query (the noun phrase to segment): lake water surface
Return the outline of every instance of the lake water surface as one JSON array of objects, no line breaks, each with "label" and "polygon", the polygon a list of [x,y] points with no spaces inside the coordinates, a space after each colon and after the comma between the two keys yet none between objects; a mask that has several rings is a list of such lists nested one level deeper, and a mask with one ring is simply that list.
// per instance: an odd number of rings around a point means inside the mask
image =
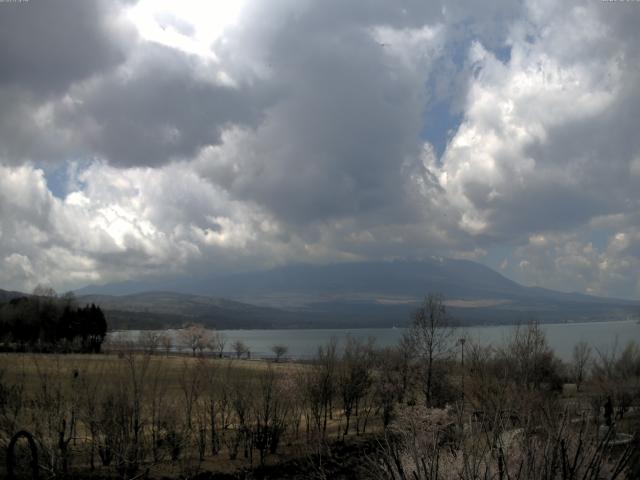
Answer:
[{"label": "lake water surface", "polygon": [[[296,358],[309,358],[315,356],[318,346],[327,344],[333,336],[342,344],[348,336],[365,340],[372,337],[378,347],[383,347],[396,345],[404,332],[404,328],[372,328],[370,329],[295,329],[273,330],[220,330],[227,340],[226,350],[231,351],[231,343],[239,339],[249,346],[253,357],[272,357],[271,347],[275,345],[284,345],[288,347],[288,356]],[[632,320],[625,321],[557,324],[542,324],[541,328],[545,331],[548,343],[562,360],[570,360],[574,345],[583,339],[595,349],[611,352],[614,348],[621,350],[631,339],[640,344],[640,324]],[[455,333],[456,337],[466,336],[471,341],[498,346],[504,343],[514,332],[515,326],[475,326],[459,328]],[[138,336],[140,331],[131,330],[112,333],[134,341]],[[176,345],[180,341],[176,330],[165,331],[174,337]]]}]

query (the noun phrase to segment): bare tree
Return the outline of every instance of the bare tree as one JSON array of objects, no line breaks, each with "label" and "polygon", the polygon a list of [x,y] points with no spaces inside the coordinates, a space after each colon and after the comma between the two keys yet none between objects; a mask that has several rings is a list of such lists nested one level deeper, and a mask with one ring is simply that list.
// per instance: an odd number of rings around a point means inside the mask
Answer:
[{"label": "bare tree", "polygon": [[318,355],[317,362],[320,368],[320,373],[319,377],[320,383],[320,397],[322,401],[324,417],[322,431],[323,437],[326,433],[327,427],[327,417],[332,420],[333,410],[333,404],[334,398],[337,392],[337,384],[336,373],[338,361],[337,346],[337,339],[333,336],[326,345],[318,347]]},{"label": "bare tree", "polygon": [[224,349],[227,341],[225,336],[220,332],[215,331],[210,335],[209,342],[209,348],[216,353],[219,358],[222,358],[224,353]]},{"label": "bare tree", "polygon": [[44,285],[39,283],[34,289],[32,293],[35,296],[49,298],[57,298],[57,292],[50,286]]},{"label": "bare tree", "polygon": [[269,365],[266,372],[261,375],[256,389],[254,401],[251,406],[254,420],[253,433],[253,442],[260,455],[260,463],[264,464],[267,452],[275,454],[279,445],[281,436],[285,431],[287,419],[290,408],[290,399],[285,393],[281,379]]},{"label": "bare tree", "polygon": [[221,406],[222,402],[222,396],[219,391],[222,383],[221,374],[218,368],[220,364],[210,359],[201,358],[200,361],[200,367],[203,373],[203,386],[205,418],[208,423],[210,448],[213,455],[216,455],[220,449],[220,434],[218,426],[218,417],[224,417]]},{"label": "bare tree", "polygon": [[341,363],[339,364],[338,379],[338,386],[342,400],[344,416],[346,420],[344,435],[348,435],[350,426],[350,419],[353,414],[358,415],[358,409],[359,403],[365,395],[371,385],[371,375],[369,361],[369,350],[368,346],[354,338],[348,337]]},{"label": "bare tree", "polygon": [[197,343],[197,350],[200,356],[203,356],[205,350],[210,348],[211,344],[212,334],[209,330],[203,328],[203,332]]},{"label": "bare tree", "polygon": [[444,303],[444,297],[440,294],[429,294],[424,300],[420,308],[415,312],[412,325],[408,331],[409,343],[414,346],[416,353],[425,360],[425,393],[427,406],[431,406],[432,402],[434,366],[434,362],[449,353],[452,347],[453,324],[447,315]]},{"label": "bare tree", "polygon": [[615,408],[618,418],[622,419],[626,411],[630,407],[634,397],[638,396],[637,380],[640,375],[640,348],[632,339],[620,353],[616,343],[611,351],[601,351],[596,349],[597,355],[593,362],[591,375],[595,391],[599,393],[600,397],[599,401],[601,406],[603,398],[609,398]]},{"label": "bare tree", "polygon": [[378,450],[370,459],[372,469],[367,478],[382,478],[392,480],[418,480],[454,478],[462,480],[493,479],[533,480],[538,479],[637,478],[639,457],[636,445],[630,442],[625,445],[616,445],[614,454],[611,449],[615,444],[615,434],[612,428],[604,436],[597,434],[598,426],[589,422],[587,418],[575,419],[557,412],[557,403],[551,398],[549,403],[543,407],[557,413],[541,418],[536,416],[523,418],[524,423],[534,422],[535,428],[512,429],[491,439],[482,439],[482,432],[489,433],[486,422],[469,426],[470,434],[465,441],[457,443],[450,433],[451,425],[447,410],[409,411],[399,420],[394,432],[386,432]]},{"label": "bare tree", "polygon": [[158,332],[150,331],[146,331],[141,333],[139,339],[139,343],[145,352],[145,353],[152,354],[157,350],[160,344],[161,337]]},{"label": "bare tree", "polygon": [[553,388],[561,388],[561,382],[560,375],[562,368],[561,362],[556,357],[548,344],[545,333],[536,320],[532,320],[523,326],[518,325],[513,332],[513,336],[501,352],[505,366],[510,375],[512,381],[529,389],[539,389],[543,383]]},{"label": "bare tree", "polygon": [[207,333],[205,329],[202,325],[192,325],[181,330],[179,334],[183,344],[192,350],[193,356],[196,356],[196,351],[201,351],[206,347],[207,341]]},{"label": "bare tree", "polygon": [[579,393],[581,385],[583,382],[587,373],[587,366],[591,356],[591,347],[584,341],[580,341],[574,346],[573,353],[573,372],[577,390]]},{"label": "bare tree", "polygon": [[179,379],[179,383],[183,398],[182,407],[184,408],[187,431],[190,435],[193,426],[194,416],[194,411],[197,402],[203,390],[203,384],[205,379],[204,370],[201,365],[184,359]]},{"label": "bare tree", "polygon": [[159,342],[165,352],[166,356],[168,356],[173,346],[173,340],[171,336],[166,333],[165,333],[160,336]]},{"label": "bare tree", "polygon": [[396,347],[388,347],[376,352],[375,363],[377,374],[372,376],[374,399],[379,410],[382,414],[383,426],[386,430],[393,417],[396,404],[398,401],[402,402],[408,385],[408,374],[404,364],[405,356],[401,349]]},{"label": "bare tree", "polygon": [[231,344],[232,348],[236,354],[236,357],[239,359],[241,356],[249,351],[248,347],[244,342],[240,340],[237,340]]},{"label": "bare tree", "polygon": [[169,371],[162,360],[150,364],[149,379],[149,389],[145,404],[147,417],[147,429],[151,438],[150,443],[153,461],[156,462],[160,461],[162,457],[162,448],[165,441],[165,437],[169,430],[171,430],[168,419],[170,412],[167,394],[168,383],[167,379]]},{"label": "bare tree", "polygon": [[279,362],[283,356],[287,354],[288,350],[288,347],[284,345],[275,345],[270,348],[276,357],[276,362]]}]

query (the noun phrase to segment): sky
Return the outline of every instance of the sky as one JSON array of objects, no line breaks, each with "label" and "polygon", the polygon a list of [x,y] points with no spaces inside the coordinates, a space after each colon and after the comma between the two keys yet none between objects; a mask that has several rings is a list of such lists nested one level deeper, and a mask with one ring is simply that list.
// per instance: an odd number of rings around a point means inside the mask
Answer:
[{"label": "sky", "polygon": [[180,0],[29,0],[0,3],[0,288],[28,291],[44,283],[62,291],[93,284],[195,273],[249,271],[300,263],[323,264],[364,260],[419,259],[437,256],[475,260],[525,285],[640,300],[640,2],[585,0],[581,1],[345,0]]}]

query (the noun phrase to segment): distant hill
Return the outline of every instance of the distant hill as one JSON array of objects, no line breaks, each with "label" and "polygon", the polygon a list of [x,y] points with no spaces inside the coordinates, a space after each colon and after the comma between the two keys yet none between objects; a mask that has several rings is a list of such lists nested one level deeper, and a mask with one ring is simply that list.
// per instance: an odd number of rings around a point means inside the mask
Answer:
[{"label": "distant hill", "polygon": [[[220,329],[255,328],[294,328],[307,326],[297,313],[261,306],[257,306],[229,300],[170,292],[145,292],[136,294],[117,296],[96,294],[92,295],[76,295],[77,303],[81,306],[96,304],[104,310],[110,330],[127,329],[154,329],[175,328],[194,323],[202,324],[208,327]],[[8,302],[12,299],[32,295],[21,292],[0,290],[0,304]]]},{"label": "distant hill", "polygon": [[543,322],[568,322],[623,319],[636,316],[640,313],[640,302],[560,292],[536,287],[525,287],[506,278],[488,267],[472,261],[435,258],[425,261],[359,262],[320,266],[304,265],[282,267],[265,271],[224,275],[201,275],[177,277],[147,282],[128,282],[86,287],[76,293],[100,305],[115,318],[124,318],[136,311],[136,319],[130,318],[128,325],[138,324],[145,317],[162,317],[167,324],[193,319],[214,323],[219,328],[353,327],[405,325],[422,297],[429,292],[440,292],[446,297],[450,313],[462,323],[513,323],[535,318]]},{"label": "distant hill", "polygon": [[17,298],[25,296],[26,294],[20,292],[12,291],[8,291],[0,289],[0,303],[4,303],[9,301],[15,298]]},{"label": "distant hill", "polygon": [[78,295],[79,303],[94,303],[101,306],[106,312],[111,329],[175,328],[191,323],[199,323],[211,328],[224,329],[251,328],[283,328],[304,326],[297,323],[296,316],[289,312],[262,306],[256,306],[224,299],[170,292],[145,292],[121,296],[99,295]]}]

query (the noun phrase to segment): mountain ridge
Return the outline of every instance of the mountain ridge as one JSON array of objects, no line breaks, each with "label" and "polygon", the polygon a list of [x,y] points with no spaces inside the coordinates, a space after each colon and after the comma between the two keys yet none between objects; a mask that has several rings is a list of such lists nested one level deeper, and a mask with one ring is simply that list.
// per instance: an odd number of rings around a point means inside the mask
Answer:
[{"label": "mountain ridge", "polygon": [[[125,282],[86,287],[75,291],[80,304],[95,303],[103,308],[112,329],[129,328],[174,328],[191,323],[201,323],[208,327],[223,329],[248,328],[345,328],[403,326],[409,323],[412,313],[426,294],[436,292],[443,294],[449,313],[462,324],[498,324],[515,323],[536,319],[542,322],[569,322],[620,319],[640,316],[640,302],[556,291],[540,287],[526,287],[477,262],[466,260],[433,258],[421,261],[405,260],[345,263],[324,265],[293,265],[255,272],[227,274],[205,274],[176,277],[148,282]],[[0,303],[26,294],[0,290]]]},{"label": "mountain ridge", "polygon": [[[298,292],[302,290],[306,293],[317,294],[343,292],[368,292],[382,294],[390,293],[388,288],[371,289],[372,273],[384,278],[387,284],[391,278],[396,283],[392,289],[392,293],[400,295],[417,294],[421,296],[428,291],[440,291],[448,297],[471,297],[469,290],[475,290],[479,293],[493,293],[502,294],[517,293],[523,295],[548,296],[581,299],[585,301],[612,301],[623,303],[640,303],[635,300],[595,296],[577,292],[564,292],[537,286],[523,286],[488,267],[479,263],[462,259],[432,259],[428,261],[398,261],[356,262],[319,265],[299,264],[251,272],[224,274],[200,275],[175,277],[164,280],[114,282],[101,285],[90,285],[74,291],[79,295],[93,294],[124,295],[146,292],[173,292],[195,295],[230,298],[235,298],[251,294],[258,294],[266,290],[272,291]],[[435,288],[426,290],[423,282],[418,282],[415,273],[415,269],[433,268],[443,264],[449,268],[448,274],[441,278],[430,278],[428,283]],[[457,271],[463,266],[472,268],[482,279],[474,278],[473,286],[453,285],[454,289],[449,292],[443,292],[456,280],[460,281],[460,274],[468,275],[471,270]],[[336,278],[353,276],[354,269],[367,276],[368,288],[354,287],[353,277],[346,285],[336,282]],[[397,282],[397,270],[394,276],[388,276],[388,267],[410,268],[410,278],[401,282]],[[328,274],[334,284],[330,289],[320,284],[310,273],[324,272],[325,281]],[[321,288],[313,290],[303,284],[310,280]],[[487,287],[487,279],[493,277],[493,287]]]},{"label": "mountain ridge", "polygon": [[[466,260],[432,258],[421,261],[404,260],[344,263],[324,265],[293,265],[255,272],[227,274],[211,274],[177,277],[154,282],[130,282],[80,289],[78,295],[108,291],[112,295],[110,302],[130,311],[136,311],[132,295],[164,294],[183,304],[181,308],[170,304],[166,298],[153,306],[155,312],[165,305],[163,312],[190,316],[221,314],[222,300],[227,301],[225,318],[229,318],[229,310],[242,311],[255,320],[262,316],[269,318],[269,325],[338,327],[403,325],[408,322],[412,311],[429,291],[442,293],[447,300],[450,312],[464,323],[514,323],[534,318],[544,322],[585,321],[627,318],[640,313],[640,302],[556,291],[540,287],[526,287],[477,262]],[[127,292],[118,301],[112,293]]]}]

